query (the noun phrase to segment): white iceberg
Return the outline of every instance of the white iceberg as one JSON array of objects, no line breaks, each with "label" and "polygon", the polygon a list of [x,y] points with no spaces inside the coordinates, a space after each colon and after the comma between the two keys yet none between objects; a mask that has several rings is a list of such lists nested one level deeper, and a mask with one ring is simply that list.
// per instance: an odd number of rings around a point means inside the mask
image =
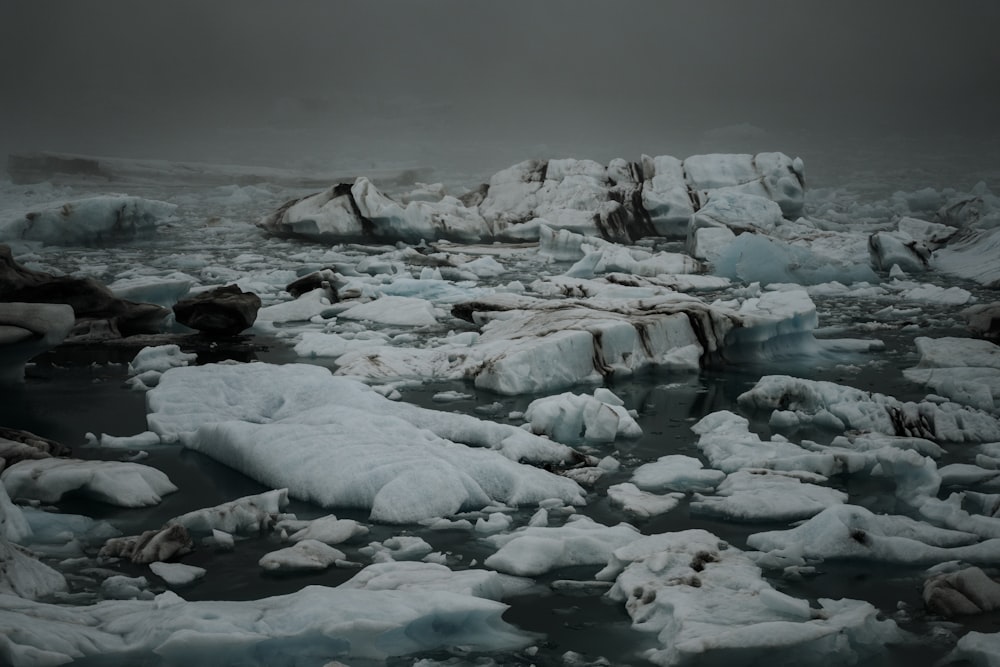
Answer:
[{"label": "white iceberg", "polygon": [[644,656],[656,665],[670,666],[713,664],[799,664],[806,665],[855,664],[879,655],[887,644],[902,642],[903,636],[893,621],[879,619],[878,609],[865,601],[818,599],[819,608],[811,607],[808,600],[794,598],[771,587],[749,556],[704,530],[687,530],[644,537],[616,550],[598,579],[615,581],[607,596],[624,604],[635,630],[655,634],[659,647],[645,651]]},{"label": "white iceberg", "polygon": [[26,213],[19,219],[0,220],[0,241],[35,241],[55,245],[72,245],[95,244],[133,238],[137,235],[152,232],[156,227],[174,216],[178,206],[166,202],[125,195],[100,195],[49,206]]},{"label": "white iceberg", "polygon": [[65,493],[75,491],[99,501],[123,507],[144,507],[160,503],[162,497],[177,490],[164,473],[152,467],[129,462],[49,458],[34,460],[24,460],[9,467],[0,474],[0,480],[11,497],[33,499],[49,503],[58,502]]},{"label": "white iceberg", "polygon": [[370,508],[372,520],[399,523],[449,515],[499,502],[510,505],[531,505],[552,497],[574,505],[583,502],[581,489],[568,479],[516,461],[556,462],[573,460],[575,454],[567,447],[529,434],[521,429],[390,401],[359,382],[332,376],[327,369],[314,366],[257,364],[215,365],[171,369],[148,395],[150,428],[167,438],[179,439],[187,446],[207,454],[273,488],[288,488],[291,495],[328,507]]}]

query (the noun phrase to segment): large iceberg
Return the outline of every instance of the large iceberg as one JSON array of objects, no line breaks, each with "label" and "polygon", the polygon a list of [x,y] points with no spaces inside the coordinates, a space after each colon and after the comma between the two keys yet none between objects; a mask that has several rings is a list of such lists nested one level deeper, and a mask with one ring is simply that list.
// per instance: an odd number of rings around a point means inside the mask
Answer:
[{"label": "large iceberg", "polygon": [[647,236],[685,236],[691,216],[712,201],[762,219],[757,224],[772,225],[781,217],[794,218],[801,214],[804,201],[803,162],[775,152],[753,155],[697,155],[682,161],[669,156],[643,157],[639,163],[616,158],[606,166],[591,160],[564,159],[526,160],[494,174],[482,191],[459,199],[446,195],[434,202],[418,198],[402,204],[380,192],[367,178],[359,177],[352,183],[339,183],[322,192],[290,201],[257,224],[272,234],[323,240],[418,240],[447,239],[466,242],[495,240],[514,241],[537,241],[545,228],[563,230],[616,242],[631,242]]},{"label": "large iceberg", "polygon": [[166,202],[125,195],[103,195],[53,205],[26,213],[20,219],[0,220],[0,241],[36,241],[56,245],[73,245],[103,243],[132,238],[140,234],[149,233],[174,216],[177,206]]},{"label": "large iceberg", "polygon": [[654,634],[659,646],[643,654],[654,664],[668,666],[714,664],[789,664],[816,665],[860,663],[884,652],[886,645],[900,642],[904,637],[893,621],[880,619],[876,608],[865,601],[820,599],[816,608],[806,600],[793,598],[770,586],[749,555],[703,530],[688,530],[643,537],[617,549],[597,578],[615,581],[607,596],[623,604],[637,630]]},{"label": "large iceberg", "polygon": [[[372,520],[391,523],[407,523],[484,507],[493,503],[529,506],[554,497],[571,504],[583,503],[582,490],[569,479],[518,461],[561,465],[584,459],[570,448],[530,434],[519,428],[390,401],[356,380],[332,376],[326,368],[304,365],[253,364],[172,368],[164,373],[157,387],[147,393],[150,428],[166,439],[176,439],[274,488],[288,488],[291,495],[327,507],[369,508]],[[296,464],[308,460],[309,467]]]},{"label": "large iceberg", "polygon": [[0,636],[0,660],[13,667],[56,665],[91,656],[114,660],[157,659],[172,664],[210,659],[215,664],[298,665],[307,657],[320,663],[338,659],[374,660],[449,647],[486,651],[510,650],[526,646],[532,639],[501,620],[506,604],[452,592],[428,590],[406,591],[307,586],[296,593],[244,602],[215,601],[189,602],[170,592],[159,594],[155,600],[107,601],[88,606],[64,607],[0,594],[0,623],[8,630]]}]

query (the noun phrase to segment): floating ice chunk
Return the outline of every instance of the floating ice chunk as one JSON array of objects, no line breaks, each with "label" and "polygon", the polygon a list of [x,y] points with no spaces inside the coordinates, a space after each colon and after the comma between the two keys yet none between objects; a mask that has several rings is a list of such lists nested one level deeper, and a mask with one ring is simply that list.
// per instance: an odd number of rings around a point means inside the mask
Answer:
[{"label": "floating ice chunk", "polygon": [[187,530],[181,525],[169,523],[160,529],[152,529],[135,536],[118,537],[107,540],[99,553],[99,557],[108,557],[127,558],[134,563],[144,564],[159,561],[165,561],[189,553],[193,547],[193,542]]},{"label": "floating ice chunk", "polygon": [[994,287],[1000,283],[1000,227],[985,229],[970,229],[956,235],[946,247],[935,251],[931,260],[932,267],[937,271],[961,278],[972,280],[988,287]]},{"label": "floating ice chunk", "polygon": [[577,515],[562,527],[525,527],[511,533],[489,537],[486,541],[499,549],[484,562],[486,566],[507,573],[523,576],[537,576],[561,567],[604,564],[615,549],[641,537],[640,533],[631,525],[624,523],[609,527],[581,515]]},{"label": "floating ice chunk", "polygon": [[308,321],[314,317],[323,315],[328,312],[332,312],[328,290],[321,288],[317,288],[299,296],[295,299],[274,304],[260,309],[257,313],[256,322],[268,322],[276,324]]},{"label": "floating ice chunk", "polygon": [[925,284],[909,287],[910,282],[895,286],[899,292],[899,298],[904,301],[945,306],[958,306],[968,304],[974,300],[972,293],[962,288],[955,286],[946,288],[931,284]]},{"label": "floating ice chunk", "polygon": [[814,238],[802,244],[750,233],[742,233],[712,256],[712,270],[714,274],[746,282],[758,282],[762,284],[791,283],[802,285],[813,285],[835,281],[846,284],[861,282],[877,282],[877,277],[866,258],[862,261],[840,234],[826,244],[817,243]]},{"label": "floating ice chunk", "polygon": [[763,376],[752,389],[739,396],[740,405],[747,408],[793,410],[801,422],[808,423],[824,413],[832,414],[847,429],[876,432],[893,435],[915,436],[937,440],[979,442],[1000,440],[1000,423],[992,415],[948,402],[938,404],[927,401],[904,403],[892,397],[824,381],[816,381],[780,375]]},{"label": "floating ice chunk", "polygon": [[187,295],[192,287],[198,284],[198,280],[187,274],[180,272],[173,272],[164,276],[154,275],[140,275],[132,277],[119,278],[107,286],[117,298],[143,303],[152,303],[168,308]]},{"label": "floating ice chunk", "polygon": [[171,368],[187,365],[197,360],[197,354],[182,352],[179,346],[175,344],[144,347],[138,352],[129,364],[128,370],[130,376],[135,376],[131,386],[140,389],[146,389],[157,384],[162,373]]},{"label": "floating ice chunk", "polygon": [[942,480],[942,486],[948,487],[991,486],[995,486],[1000,480],[1000,470],[989,468],[985,468],[975,464],[968,464],[954,463],[942,467],[938,470]]},{"label": "floating ice chunk", "polygon": [[979,667],[995,667],[1000,666],[1000,634],[971,631],[964,635],[958,642],[955,648],[940,663],[944,665],[955,664],[970,664]]},{"label": "floating ice chunk", "polygon": [[299,541],[307,539],[316,540],[331,545],[339,544],[357,537],[365,536],[369,533],[369,529],[353,520],[347,519],[339,519],[332,514],[309,521],[290,536],[291,541]]},{"label": "floating ice chunk", "polygon": [[390,561],[367,566],[346,582],[340,585],[341,589],[420,591],[442,591],[488,599],[496,600],[525,591],[534,585],[530,580],[481,569],[451,570],[444,565],[411,561],[398,562]]},{"label": "floating ice chunk", "polygon": [[318,241],[345,240],[368,238],[413,242],[443,238],[472,242],[491,238],[491,231],[476,208],[464,206],[458,199],[447,196],[436,202],[411,201],[403,205],[382,194],[367,178],[360,177],[352,184],[339,184],[319,193],[288,202],[275,212],[261,219],[257,225],[274,234],[299,236]]},{"label": "floating ice chunk", "polygon": [[0,386],[23,382],[25,363],[39,354],[61,343],[70,332],[75,322],[74,310],[71,306],[64,304],[6,302],[0,304]]},{"label": "floating ice chunk", "polygon": [[87,546],[100,543],[109,538],[120,535],[119,531],[105,521],[98,521],[86,516],[44,510],[28,506],[20,509],[31,530],[30,536],[22,543],[37,553],[43,554],[64,555],[74,554]]},{"label": "floating ice chunk", "polygon": [[339,550],[316,540],[302,540],[292,546],[265,554],[259,561],[259,565],[264,569],[271,572],[293,572],[323,570],[340,561],[346,561],[346,555]]},{"label": "floating ice chunk", "polygon": [[672,493],[664,495],[660,495],[642,491],[632,483],[621,483],[608,487],[607,492],[611,504],[620,507],[626,512],[639,517],[644,518],[666,513],[675,509],[685,494],[679,493]]},{"label": "floating ice chunk", "polygon": [[595,245],[597,238],[575,233],[565,229],[554,230],[547,225],[539,224],[539,245],[538,250],[539,254],[549,257],[557,261],[576,261],[582,259],[586,251],[581,247],[585,244]]},{"label": "floating ice chunk", "polygon": [[444,591],[362,590],[308,586],[292,594],[242,602],[187,602],[171,592],[162,594],[152,601],[109,601],[89,606],[66,607],[28,601],[10,596],[0,596],[0,623],[9,631],[0,635],[0,650],[15,667],[34,667],[40,664],[60,664],[91,656],[114,661],[165,661],[172,664],[197,663],[209,654],[217,664],[278,665],[312,647],[322,646],[322,660],[334,658],[350,662],[383,661],[389,657],[460,647],[471,652],[511,651],[527,646],[535,640],[502,620],[507,604]]},{"label": "floating ice chunk", "polygon": [[411,326],[432,326],[438,323],[434,307],[431,303],[423,299],[397,296],[384,296],[378,299],[365,303],[359,304],[339,313],[338,317],[344,319],[369,321],[381,324]]},{"label": "floating ice chunk", "polygon": [[170,586],[176,587],[189,585],[198,579],[204,576],[206,572],[204,568],[178,563],[153,562],[149,564],[150,569]]},{"label": "floating ice chunk", "polygon": [[917,337],[915,343],[922,358],[916,367],[903,371],[907,379],[927,385],[936,393],[947,397],[956,402],[978,409],[996,412],[1000,407],[1000,347],[986,340],[948,337],[939,338]]},{"label": "floating ice chunk", "polygon": [[592,396],[568,393],[537,399],[530,404],[525,412],[524,417],[533,433],[548,435],[557,441],[569,444],[612,442],[619,437],[632,438],[642,436],[641,428],[622,405],[620,400],[605,388],[598,388]]},{"label": "floating ice chunk", "polygon": [[[875,433],[853,433],[848,435],[836,436],[831,442],[831,446],[863,452],[867,452],[882,449],[887,447],[905,450],[912,450],[924,456],[928,456],[936,459],[943,455],[945,450],[934,442],[923,438],[904,436],[898,436]],[[777,410],[772,416],[772,420],[778,412]]]},{"label": "floating ice chunk", "polygon": [[869,251],[872,263],[875,268],[883,271],[895,266],[908,274],[924,272],[928,268],[931,254],[931,250],[922,243],[915,240],[903,231],[880,231],[872,235],[869,239]]},{"label": "floating ice chunk", "polygon": [[691,514],[699,514],[739,521],[793,521],[808,518],[835,504],[847,502],[848,495],[842,491],[802,481],[795,473],[744,470],[731,473],[718,487],[711,497],[695,493],[690,506]]},{"label": "floating ice chunk", "polygon": [[494,278],[508,271],[506,267],[492,257],[484,256],[471,261],[460,264],[459,268],[463,270],[468,271],[481,278]]},{"label": "floating ice chunk", "polygon": [[196,534],[207,534],[222,531],[232,534],[245,534],[262,533],[273,528],[281,511],[288,504],[288,489],[281,488],[259,494],[247,496],[213,507],[195,510],[173,518],[167,524],[177,524]]},{"label": "floating ice chunk", "polygon": [[373,562],[408,561],[420,560],[433,552],[433,547],[420,537],[408,535],[398,535],[388,539],[381,543],[373,542],[366,547],[361,548],[359,552],[371,558]]},{"label": "floating ice chunk", "polygon": [[603,241],[597,241],[592,245],[588,244],[580,246],[584,254],[566,273],[567,277],[588,278],[598,275],[617,272],[633,275],[649,277],[667,274],[672,275],[696,273],[702,270],[701,264],[687,255],[667,252],[650,253],[643,250],[633,249]]},{"label": "floating ice chunk", "polygon": [[705,469],[702,462],[696,458],[683,455],[668,455],[658,458],[655,462],[644,464],[635,470],[631,481],[639,488],[648,491],[712,492],[727,475],[719,470]]},{"label": "floating ice chunk", "polygon": [[615,581],[607,596],[624,604],[636,630],[655,634],[659,647],[644,653],[652,663],[667,666],[734,663],[739,664],[850,664],[871,658],[884,650],[884,646],[904,639],[893,621],[878,619],[878,609],[864,601],[819,599],[820,608],[812,609],[807,600],[793,598],[771,587],[748,555],[702,530],[687,530],[644,537],[615,551],[598,579]]},{"label": "floating ice chunk", "polygon": [[978,567],[969,567],[956,572],[941,574],[930,578],[924,582],[922,596],[925,604],[931,612],[949,617],[984,613],[1000,609],[1000,584],[990,578]]},{"label": "floating ice chunk", "polygon": [[34,534],[31,527],[21,508],[12,502],[4,484],[0,484],[0,540],[5,540],[17,543],[24,543]]},{"label": "floating ice chunk", "polygon": [[[0,596],[11,595],[29,599],[37,599],[68,590],[68,584],[62,574],[40,561],[28,551],[0,537],[0,561],[3,565],[0,569]],[[4,654],[0,649],[0,655]]]},{"label": "floating ice chunk", "polygon": [[164,473],[148,466],[126,462],[50,458],[22,461],[4,470],[0,478],[11,497],[34,499],[50,503],[58,502],[66,492],[77,491],[96,500],[123,507],[143,507],[158,504],[162,496],[177,490]]},{"label": "floating ice chunk", "polygon": [[444,239],[468,242],[487,240],[491,237],[489,228],[477,209],[467,207],[457,198],[446,196],[436,202],[412,201],[403,206],[383,194],[365,177],[357,179],[350,190],[351,197],[367,233],[378,238],[409,241]]},{"label": "floating ice chunk", "polygon": [[308,331],[303,333],[294,347],[295,354],[303,358],[328,357],[339,357],[353,351],[364,355],[364,350],[371,350],[383,346],[387,339],[383,336],[368,338],[347,338],[335,333],[328,333]]},{"label": "floating ice chunk", "polygon": [[788,530],[755,533],[746,540],[749,547],[766,553],[768,563],[802,564],[809,560],[852,559],[912,565],[937,563],[952,560],[961,560],[971,563],[992,563],[1000,556],[1000,538],[978,542],[978,537],[970,533],[939,528],[902,516],[876,515],[861,507],[853,505],[834,505],[800,525]]},{"label": "floating ice chunk", "polygon": [[484,534],[492,534],[505,531],[510,527],[512,520],[509,516],[501,512],[493,512],[485,519],[481,518],[476,521],[475,528],[476,532]]},{"label": "floating ice chunk", "polygon": [[0,221],[0,240],[14,240],[35,241],[55,245],[70,245],[93,244],[129,239],[139,234],[148,233],[174,215],[177,208],[174,204],[131,196],[115,194],[97,196],[56,204],[27,213],[20,219]]},{"label": "floating ice chunk", "polygon": [[879,465],[878,474],[892,478],[895,483],[895,494],[898,499],[911,508],[920,507],[926,500],[936,497],[941,484],[941,477],[933,460],[914,451],[888,448],[875,453]]},{"label": "floating ice chunk", "polygon": [[[571,504],[582,502],[581,489],[569,480],[505,457],[497,452],[460,445],[445,438],[498,448],[514,459],[556,461],[573,459],[572,450],[516,428],[458,415],[391,402],[356,381],[331,376],[328,370],[314,366],[250,364],[191,367],[170,370],[149,397],[151,427],[162,434],[180,437],[186,445],[210,455],[272,487],[288,487],[292,495],[326,506],[370,508],[373,520],[402,523],[479,508],[496,501],[519,506],[556,496]],[[308,465],[288,465],[289,461],[309,461]]]},{"label": "floating ice chunk", "polygon": [[491,318],[483,327],[481,338],[468,354],[465,365],[477,386],[506,394],[541,393],[585,382],[601,382],[607,376],[626,376],[645,369],[698,369],[702,359],[717,354],[757,360],[768,357],[770,340],[780,340],[782,350],[806,347],[816,322],[815,306],[804,292],[770,292],[742,303],[707,305],[691,296],[672,294],[638,300],[580,299],[567,302],[540,301],[516,304],[485,300],[468,305],[470,320],[477,321],[480,312]]},{"label": "floating ice chunk", "polygon": [[860,453],[852,457],[850,452],[827,450],[811,451],[786,440],[764,441],[756,434],[749,431],[749,421],[725,409],[708,415],[692,426],[692,430],[700,436],[697,445],[708,459],[712,466],[726,473],[733,473],[742,469],[763,469],[779,471],[806,471],[828,477],[838,473],[855,471],[868,465],[870,458]]},{"label": "floating ice chunk", "polygon": [[227,532],[216,529],[213,529],[211,533],[211,543],[217,548],[221,550],[232,550],[235,546],[235,541],[233,535]]},{"label": "floating ice chunk", "polygon": [[[947,500],[940,500],[935,497],[926,498],[918,505],[918,512],[920,516],[935,525],[945,528],[974,534],[986,539],[1000,538],[1000,522],[995,510],[996,500],[988,503],[989,507],[986,512],[975,512],[973,499],[994,498],[995,496],[970,492],[952,494]],[[966,498],[973,507],[966,510]]]},{"label": "floating ice chunk", "polygon": [[130,577],[123,575],[115,575],[109,577],[101,582],[100,591],[102,598],[113,600],[130,600],[134,599],[149,600],[154,599],[154,594],[148,590],[148,580],[144,577]]},{"label": "floating ice chunk", "polygon": [[152,431],[147,431],[131,436],[114,436],[102,433],[98,442],[101,447],[123,449],[139,449],[151,447],[161,444],[160,436]]}]

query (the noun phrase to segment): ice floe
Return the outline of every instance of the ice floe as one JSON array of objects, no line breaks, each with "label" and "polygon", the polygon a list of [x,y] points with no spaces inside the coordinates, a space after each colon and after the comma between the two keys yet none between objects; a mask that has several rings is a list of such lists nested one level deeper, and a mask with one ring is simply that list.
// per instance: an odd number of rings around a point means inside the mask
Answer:
[{"label": "ice floe", "polygon": [[787,423],[794,417],[800,423],[812,423],[839,430],[852,429],[894,435],[917,436],[934,440],[966,442],[983,442],[1000,440],[1000,422],[992,415],[950,402],[903,402],[889,396],[824,381],[816,381],[779,375],[769,375],[760,379],[754,387],[739,397],[740,405],[748,408],[780,410]]},{"label": "ice floe", "polygon": [[158,504],[164,495],[175,492],[177,488],[162,471],[138,463],[107,461],[91,461],[75,459],[48,458],[36,460],[25,460],[7,468],[0,475],[0,480],[6,488],[11,497],[37,500],[49,503],[58,502],[65,493],[78,492],[95,500],[123,507],[143,507]]},{"label": "ice floe", "polygon": [[365,590],[308,586],[295,593],[245,602],[210,601],[188,602],[171,592],[159,594],[154,600],[107,601],[88,606],[64,607],[0,594],[0,621],[9,631],[0,636],[0,653],[11,667],[33,667],[40,664],[59,664],[90,656],[132,660],[141,655],[177,663],[211,655],[220,662],[278,665],[293,665],[303,653],[347,660],[383,660],[389,657],[453,646],[482,651],[511,650],[529,645],[532,638],[500,619],[507,606],[495,601],[443,591]]},{"label": "ice floe", "polygon": [[[516,505],[533,504],[553,496],[569,503],[582,503],[581,489],[569,480],[515,460],[543,462],[572,461],[575,455],[568,447],[532,435],[518,428],[392,402],[356,381],[335,377],[322,367],[299,365],[275,366],[263,363],[244,365],[212,365],[171,369],[148,395],[150,427],[164,437],[173,438],[275,488],[288,488],[292,495],[328,507],[369,508],[372,520],[399,523],[453,514],[499,502]],[[311,460],[309,467],[286,465],[288,460]]]},{"label": "ice floe", "polygon": [[506,534],[492,536],[485,539],[498,550],[486,559],[484,565],[505,573],[521,576],[535,576],[563,567],[586,565],[604,565],[614,550],[639,538],[641,534],[631,525],[624,523],[613,526],[606,526],[584,516],[574,516],[562,527],[525,527]]},{"label": "ice floe", "polygon": [[669,666],[722,663],[734,660],[741,664],[766,663],[827,664],[832,660],[840,664],[854,664],[880,654],[887,644],[898,643],[905,638],[893,621],[880,619],[877,608],[864,601],[818,599],[818,608],[773,588],[763,577],[760,570],[746,553],[729,545],[705,530],[688,530],[644,537],[614,551],[606,568],[597,574],[598,579],[615,581],[607,596],[624,604],[635,629],[655,635],[658,646],[643,653],[653,664]]}]

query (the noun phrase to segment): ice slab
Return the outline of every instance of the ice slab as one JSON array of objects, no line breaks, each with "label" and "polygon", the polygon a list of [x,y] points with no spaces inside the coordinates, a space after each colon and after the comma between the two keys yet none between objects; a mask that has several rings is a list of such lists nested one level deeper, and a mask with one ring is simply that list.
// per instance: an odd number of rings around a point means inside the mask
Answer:
[{"label": "ice slab", "polygon": [[562,527],[540,527],[528,526],[506,534],[491,536],[485,540],[499,549],[483,563],[488,567],[510,574],[521,576],[537,576],[561,567],[605,564],[614,550],[641,537],[637,529],[625,522],[614,526],[605,526],[585,516],[576,515]]},{"label": "ice slab", "polygon": [[914,402],[902,402],[892,397],[830,382],[809,380],[781,375],[764,376],[752,389],[739,396],[739,404],[745,408],[780,410],[792,413],[803,423],[816,423],[842,430],[872,431],[889,435],[914,436],[943,441],[985,442],[1000,440],[1000,422],[990,414],[950,402],[936,403],[928,401]]},{"label": "ice slab", "polygon": [[150,428],[168,438],[174,438],[274,488],[288,488],[291,495],[328,507],[369,508],[373,520],[400,523],[454,514],[498,502],[510,505],[531,505],[550,497],[572,504],[582,502],[581,490],[574,482],[516,460],[556,463],[575,459],[570,448],[530,434],[516,427],[487,422],[465,415],[446,413],[390,401],[357,381],[332,376],[328,370],[316,366],[253,364],[176,368],[165,373],[159,385],[148,394]]},{"label": "ice slab", "polygon": [[654,664],[668,666],[715,664],[852,664],[876,657],[887,644],[898,643],[903,637],[893,621],[879,619],[878,609],[864,601],[819,599],[817,608],[811,607],[808,600],[794,598],[771,587],[750,557],[704,530],[687,530],[644,537],[616,550],[597,578],[615,581],[607,596],[624,604],[636,630],[654,634],[660,647],[645,651],[644,656]]},{"label": "ice slab", "polygon": [[803,564],[809,561],[847,559],[913,565],[926,565],[956,560],[972,563],[994,563],[1000,555],[1000,539],[979,540],[978,536],[970,533],[940,528],[900,515],[877,515],[864,508],[854,505],[834,505],[793,529],[756,533],[748,538],[747,545],[764,553],[768,564]]},{"label": "ice slab", "polygon": [[990,341],[974,339],[949,337],[935,338],[919,337],[914,340],[921,358],[916,367],[903,371],[907,379],[926,385],[937,394],[947,397],[954,401],[977,409],[995,412],[1000,408],[1000,347]]},{"label": "ice slab", "polygon": [[143,507],[158,504],[163,496],[177,490],[164,473],[152,467],[130,462],[84,460],[56,458],[22,461],[4,470],[0,478],[11,497],[33,499],[49,503],[58,502],[65,493],[75,491],[102,502],[123,507]]},{"label": "ice slab", "polygon": [[643,464],[634,471],[632,481],[639,488],[648,491],[711,492],[725,479],[726,474],[720,470],[706,469],[701,461],[693,457],[677,454],[660,457],[654,462]]},{"label": "ice slab", "polygon": [[74,310],[71,306],[63,304],[7,302],[0,304],[0,386],[18,383],[24,381],[24,370],[26,362],[39,354],[60,344],[70,332],[75,322]]},{"label": "ice slab", "polygon": [[0,595],[0,623],[10,631],[0,635],[0,654],[13,667],[61,664],[94,655],[106,660],[158,659],[172,663],[204,661],[209,655],[213,664],[296,665],[305,654],[320,660],[377,661],[390,657],[454,647],[475,651],[514,650],[528,645],[533,640],[500,618],[507,606],[499,602],[443,591],[360,590],[309,586],[293,594],[241,602],[188,602],[173,593],[163,593],[151,601],[107,601],[88,606],[66,607],[29,601],[8,595]]},{"label": "ice slab", "polygon": [[715,490],[713,495],[694,494],[690,507],[692,513],[738,521],[794,521],[808,518],[835,504],[847,502],[848,495],[841,491],[802,480],[800,475],[770,471],[741,470],[730,474]]},{"label": "ice slab", "polygon": [[618,437],[630,438],[639,437],[643,431],[625,408],[622,401],[609,390],[602,387],[595,390],[593,395],[566,393],[537,399],[530,404],[524,414],[524,418],[533,433],[547,435],[559,442],[570,444],[591,444],[614,441]]}]

